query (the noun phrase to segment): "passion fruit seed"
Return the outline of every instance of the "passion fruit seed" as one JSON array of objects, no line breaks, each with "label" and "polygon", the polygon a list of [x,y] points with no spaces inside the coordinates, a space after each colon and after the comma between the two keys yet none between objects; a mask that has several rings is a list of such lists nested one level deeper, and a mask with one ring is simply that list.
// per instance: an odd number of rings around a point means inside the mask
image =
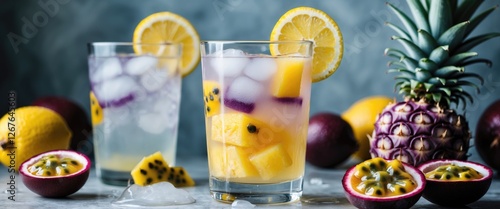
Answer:
[{"label": "passion fruit seed", "polygon": [[357,165],[355,169],[354,177],[351,182],[358,192],[371,196],[377,196],[381,197],[405,194],[413,190],[417,187],[415,181],[411,175],[405,171],[403,164],[398,160],[393,160],[388,162],[381,158],[373,158]]},{"label": "passion fruit seed", "polygon": [[249,133],[256,133],[258,131],[256,126],[252,124],[248,124],[247,129]]},{"label": "passion fruit seed", "polygon": [[212,91],[213,94],[218,95],[219,93],[219,89],[218,88],[214,88]]},{"label": "passion fruit seed", "polygon": [[28,170],[31,174],[39,176],[61,176],[70,174],[78,171],[82,169],[83,165],[80,164],[76,161],[70,158],[65,157],[61,159],[60,156],[53,155],[49,155],[43,157],[32,165],[28,167]]},{"label": "passion fruit seed", "polygon": [[440,166],[433,170],[425,174],[425,177],[429,179],[446,180],[453,181],[468,180],[479,179],[483,177],[479,172],[472,168],[465,166],[459,166],[454,164],[450,164],[448,165],[444,165]]}]

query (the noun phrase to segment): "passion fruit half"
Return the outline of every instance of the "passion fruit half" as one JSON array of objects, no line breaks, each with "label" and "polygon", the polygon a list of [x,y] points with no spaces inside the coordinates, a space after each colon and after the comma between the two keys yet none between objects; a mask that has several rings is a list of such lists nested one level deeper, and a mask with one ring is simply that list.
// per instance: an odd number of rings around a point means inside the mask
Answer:
[{"label": "passion fruit half", "polygon": [[427,184],[423,194],[424,198],[431,202],[442,206],[451,207],[463,206],[474,202],[480,199],[488,190],[491,184],[493,175],[492,170],[488,167],[478,163],[468,161],[452,160],[448,159],[448,160],[443,159],[441,160],[433,160],[422,164],[417,168],[426,175]]},{"label": "passion fruit half", "polygon": [[347,198],[350,203],[356,207],[362,209],[403,209],[412,207],[421,197],[426,185],[425,177],[421,171],[410,165],[397,160],[385,160],[381,158],[374,158],[365,161],[348,169],[345,174],[342,180],[342,184]]},{"label": "passion fruit half", "polygon": [[53,198],[64,197],[72,194],[78,191],[86,182],[90,172],[91,162],[87,156],[81,153],[69,150],[53,150],[35,156],[27,160],[21,164],[20,169],[21,178],[26,187],[40,196]]}]

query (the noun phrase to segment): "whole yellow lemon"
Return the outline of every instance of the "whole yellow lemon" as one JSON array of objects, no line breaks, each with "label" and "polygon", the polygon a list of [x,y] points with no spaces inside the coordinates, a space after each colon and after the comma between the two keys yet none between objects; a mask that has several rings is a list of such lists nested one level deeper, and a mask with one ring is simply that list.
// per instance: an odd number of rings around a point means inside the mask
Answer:
[{"label": "whole yellow lemon", "polygon": [[61,149],[68,149],[72,134],[67,124],[61,116],[48,108],[32,106],[28,106],[18,108],[5,114],[0,120],[0,162],[10,169],[18,169],[22,162],[36,155],[50,150]]},{"label": "whole yellow lemon", "polygon": [[347,110],[340,116],[349,123],[353,129],[355,137],[359,145],[359,149],[351,156],[357,159],[363,161],[371,158],[369,151],[370,147],[369,142],[368,135],[371,135],[374,129],[374,125],[377,115],[389,104],[394,100],[390,98],[385,96],[370,96],[357,101]]}]

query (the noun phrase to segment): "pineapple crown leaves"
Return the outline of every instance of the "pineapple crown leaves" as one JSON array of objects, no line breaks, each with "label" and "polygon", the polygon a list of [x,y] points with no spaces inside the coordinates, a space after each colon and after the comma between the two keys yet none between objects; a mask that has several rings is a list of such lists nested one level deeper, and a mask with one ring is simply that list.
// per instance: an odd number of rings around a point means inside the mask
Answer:
[{"label": "pineapple crown leaves", "polygon": [[465,67],[477,63],[484,63],[491,68],[492,62],[487,59],[477,58],[478,53],[469,51],[474,47],[490,39],[500,36],[499,32],[495,32],[469,37],[472,31],[490,14],[499,6],[494,6],[474,16],[477,10],[484,0],[407,0],[411,17],[391,4],[387,4],[400,20],[404,28],[390,23],[385,24],[398,34],[390,38],[403,45],[404,51],[388,47],[383,54],[397,59],[387,64],[393,68],[388,70],[389,73],[395,72],[400,74],[396,78],[395,89],[399,89],[399,93],[410,99],[422,100],[444,107],[448,107],[453,103],[458,104],[463,103],[465,108],[467,101],[473,102],[473,96],[462,89],[466,86],[472,87],[479,93],[480,86],[468,79],[477,79],[481,86],[484,82],[479,74],[466,72]]}]

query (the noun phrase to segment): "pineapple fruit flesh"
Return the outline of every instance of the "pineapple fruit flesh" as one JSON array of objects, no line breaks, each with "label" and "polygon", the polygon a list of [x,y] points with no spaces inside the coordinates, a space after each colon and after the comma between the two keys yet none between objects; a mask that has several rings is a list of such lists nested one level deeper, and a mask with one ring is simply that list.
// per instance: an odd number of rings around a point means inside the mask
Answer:
[{"label": "pineapple fruit flesh", "polygon": [[285,131],[272,131],[277,129],[272,127],[268,123],[259,120],[250,115],[243,113],[233,112],[212,116],[211,127],[211,143],[208,155],[211,175],[217,178],[224,179],[231,179],[236,182],[265,182],[274,178],[283,179],[288,179],[295,174],[288,171],[294,170],[292,157],[290,147],[291,140],[289,134]]},{"label": "pineapple fruit flesh", "polygon": [[182,167],[170,167],[168,163],[164,159],[161,152],[156,152],[148,156],[146,156],[132,169],[131,174],[132,178],[135,184],[142,186],[152,185],[152,184],[165,181],[172,183],[176,187],[181,187],[194,186],[195,184],[194,180],[190,176],[188,172]]},{"label": "pineapple fruit flesh", "polygon": [[295,98],[300,96],[301,82],[304,66],[303,59],[296,59],[298,60],[290,59],[284,59],[286,60],[277,59],[278,65],[278,69],[277,76],[275,76],[272,85],[271,92],[274,97],[281,98]]},{"label": "pineapple fruit flesh", "polygon": [[471,135],[466,118],[450,108],[452,104],[466,106],[467,101],[473,103],[473,96],[462,88],[468,86],[474,88],[479,92],[478,81],[481,85],[484,81],[479,75],[468,71],[469,65],[481,63],[491,66],[492,62],[486,59],[477,58],[478,53],[469,51],[479,44],[492,38],[500,36],[500,33],[490,33],[469,37],[471,33],[496,7],[492,7],[474,16],[483,0],[407,0],[411,15],[406,14],[401,10],[388,3],[389,8],[395,13],[403,24],[403,28],[391,23],[386,24],[399,35],[391,37],[403,46],[404,51],[391,48],[385,49],[385,54],[397,59],[388,63],[392,68],[387,72],[398,73],[395,86],[404,97],[405,101],[388,105],[377,117],[374,130],[370,139],[370,152],[373,157],[381,157],[387,159],[398,159],[413,165],[417,165],[432,159],[452,159],[467,160]]}]

